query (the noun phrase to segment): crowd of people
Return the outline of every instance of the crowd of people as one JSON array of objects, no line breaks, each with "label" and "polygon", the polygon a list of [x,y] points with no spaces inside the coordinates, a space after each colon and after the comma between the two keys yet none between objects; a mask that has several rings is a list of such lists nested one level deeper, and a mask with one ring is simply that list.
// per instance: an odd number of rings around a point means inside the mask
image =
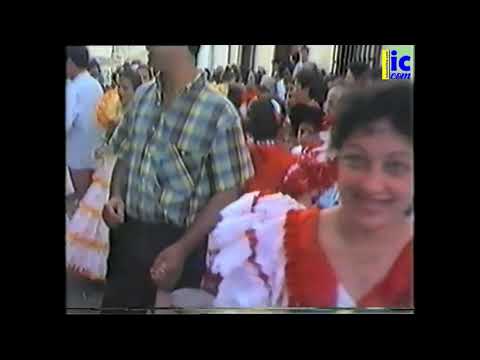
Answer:
[{"label": "crowd of people", "polygon": [[86,46],[67,47],[66,123],[67,155],[67,266],[69,278],[82,278],[78,289],[84,293],[93,282],[103,283],[102,312],[108,313],[176,306],[215,307],[412,307],[413,175],[413,90],[410,81],[378,81],[378,71],[360,62],[351,63],[345,76],[329,75],[309,59],[309,47],[303,46],[284,63],[275,59],[271,76],[263,69],[241,69],[235,64],[202,71],[195,66],[200,45],[178,46],[147,46],[149,61],[126,63],[115,71],[110,86],[103,85],[100,68],[90,59]]}]

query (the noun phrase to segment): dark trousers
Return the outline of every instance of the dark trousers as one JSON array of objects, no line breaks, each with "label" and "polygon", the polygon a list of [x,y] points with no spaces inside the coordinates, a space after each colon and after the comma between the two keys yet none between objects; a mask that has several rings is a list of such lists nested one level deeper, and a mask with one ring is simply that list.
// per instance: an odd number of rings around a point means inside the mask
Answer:
[{"label": "dark trousers", "polygon": [[[108,262],[107,282],[102,306],[105,313],[113,313],[107,308],[131,308],[144,309],[139,312],[145,312],[145,308],[150,308],[154,306],[157,289],[151,278],[150,269],[156,257],[160,252],[180,239],[185,229],[167,223],[150,224],[141,222],[130,218],[123,224],[111,232],[110,251]],[[189,287],[198,288],[205,269],[205,257],[206,245],[186,259],[182,275],[175,289]]]},{"label": "dark trousers", "polygon": [[75,310],[75,313],[84,313],[93,309],[98,309],[101,305],[104,288],[104,284],[90,281],[73,274],[67,273],[66,282],[66,309],[86,309],[84,312],[77,310]]}]

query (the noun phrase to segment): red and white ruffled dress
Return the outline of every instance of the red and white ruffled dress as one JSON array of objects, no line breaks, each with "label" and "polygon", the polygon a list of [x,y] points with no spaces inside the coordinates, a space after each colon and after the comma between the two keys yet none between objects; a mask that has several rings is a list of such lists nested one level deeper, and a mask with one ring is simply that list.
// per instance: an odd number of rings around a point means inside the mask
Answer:
[{"label": "red and white ruffled dress", "polygon": [[[335,161],[329,158],[328,153],[328,145],[330,142],[330,131],[325,131],[315,135],[318,136],[317,143],[310,143],[312,144],[305,143],[296,147],[291,150],[292,154],[301,158],[301,163],[302,161],[307,168],[310,164],[314,164],[313,169],[318,166],[317,164],[324,164],[331,168]],[[340,198],[338,190],[336,186],[336,181],[333,181],[328,189],[325,189],[321,195],[317,194],[313,197],[312,201],[321,209],[333,207],[339,204]],[[336,171],[330,174],[336,176]]]},{"label": "red and white ruffled dress", "polygon": [[244,192],[261,191],[263,194],[280,192],[284,194],[289,195],[298,200],[306,195],[311,194],[317,197],[328,191],[334,186],[337,176],[337,171],[336,162],[329,160],[323,147],[309,147],[305,152],[298,156],[290,153],[282,146],[274,142],[268,143],[258,143],[249,145],[250,152],[255,171],[255,176],[245,183]]},{"label": "red and white ruffled dress", "polygon": [[207,274],[204,279],[204,289],[216,296],[212,306],[219,307],[274,307],[278,306],[327,308],[332,307],[386,307],[407,308],[412,306],[412,242],[408,243],[384,279],[356,303],[339,281],[318,241],[318,228],[322,212],[316,208],[307,209],[288,196],[279,194],[261,196],[259,192],[246,194],[221,212],[222,220],[210,235],[207,256]]}]

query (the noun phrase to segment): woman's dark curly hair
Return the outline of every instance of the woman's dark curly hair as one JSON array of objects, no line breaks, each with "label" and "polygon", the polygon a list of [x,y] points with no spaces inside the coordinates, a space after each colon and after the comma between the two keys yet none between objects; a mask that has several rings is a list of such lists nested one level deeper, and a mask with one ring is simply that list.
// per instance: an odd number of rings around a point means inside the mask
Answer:
[{"label": "woman's dark curly hair", "polygon": [[322,110],[319,108],[304,104],[297,104],[290,109],[289,114],[292,130],[295,137],[299,136],[298,135],[299,128],[302,123],[306,123],[311,125],[315,131],[320,131],[322,123],[323,115]]},{"label": "woman's dark curly hair", "polygon": [[397,133],[404,136],[413,144],[413,85],[408,81],[389,81],[383,83],[374,85],[370,88],[353,92],[343,98],[339,104],[339,110],[333,131],[331,141],[331,147],[336,150],[341,149],[346,140],[353,134],[358,131],[369,131],[372,125],[387,118]]},{"label": "woman's dark curly hair", "polygon": [[131,69],[126,69],[128,70],[124,70],[119,76],[119,79],[124,78],[128,79],[131,83],[134,91],[142,84],[142,80],[141,77],[138,72]]},{"label": "woman's dark curly hair", "polygon": [[246,126],[247,132],[251,134],[255,141],[270,140],[275,139],[279,131],[283,124],[283,115],[277,113],[272,103],[273,97],[265,97],[252,103],[248,111],[248,120]]},{"label": "woman's dark curly hair", "polygon": [[322,106],[324,101],[325,101],[328,90],[328,86],[323,77],[316,66],[312,67],[305,67],[300,70],[296,76],[296,81],[300,84],[301,88],[309,88],[309,97],[314,100],[320,105]]}]

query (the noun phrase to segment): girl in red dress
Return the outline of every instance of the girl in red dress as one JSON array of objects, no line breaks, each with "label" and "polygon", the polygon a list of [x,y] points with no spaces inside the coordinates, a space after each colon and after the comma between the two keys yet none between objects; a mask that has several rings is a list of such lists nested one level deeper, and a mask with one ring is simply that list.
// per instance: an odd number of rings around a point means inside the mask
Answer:
[{"label": "girl in red dress", "polygon": [[[310,207],[314,204],[313,200],[332,187],[336,180],[336,168],[335,164],[324,159],[319,160],[318,155],[314,149],[299,156],[292,155],[289,150],[289,145],[281,139],[281,130],[284,124],[285,115],[277,101],[271,98],[264,98],[253,103],[249,109],[248,116],[247,130],[253,138],[253,142],[249,145],[251,157],[255,170],[255,176],[245,183],[244,192],[249,194],[244,199],[254,199],[253,194],[261,195],[280,193],[293,197],[301,208]],[[220,228],[225,230],[224,236],[231,236],[228,232],[236,233],[236,228],[242,229],[251,220],[240,215],[250,213],[253,203],[249,203],[239,200],[224,210],[221,217],[229,219],[219,224]],[[204,277],[203,287],[212,293],[216,293],[220,278],[211,271],[207,271]],[[279,211],[283,211],[282,206],[278,206]],[[234,209],[238,208],[240,214]]]},{"label": "girl in red dress", "polygon": [[[304,154],[292,155],[289,150],[289,144],[283,139],[281,131],[285,125],[285,113],[278,102],[272,98],[264,98],[253,103],[249,109],[246,129],[254,141],[249,145],[251,157],[255,170],[255,176],[246,183],[244,190],[246,192],[260,191],[264,193],[270,193],[281,192],[297,199],[311,192],[319,192],[325,188],[325,184],[332,184],[336,175],[335,170],[323,154],[323,149],[311,146]],[[311,202],[305,205],[311,207]]]},{"label": "girl in red dress", "polygon": [[220,280],[213,304],[218,307],[265,307],[278,306],[301,307],[340,307],[353,308],[384,307],[413,308],[412,258],[413,246],[413,218],[408,215],[413,203],[413,90],[410,83],[386,83],[348,96],[338,116],[330,147],[337,153],[338,186],[342,199],[341,206],[326,210],[307,208],[288,196],[280,194],[264,195],[258,192],[248,193],[222,211],[222,219],[210,235],[207,264],[210,272]]},{"label": "girl in red dress", "polygon": [[[291,149],[292,154],[299,156],[306,156],[315,157],[318,162],[329,162],[328,150],[331,134],[331,122],[324,115],[319,107],[303,104],[296,104],[290,111],[290,120],[292,125],[292,129],[299,145]],[[315,199],[315,203],[321,208],[328,208],[334,206],[338,203],[338,192],[334,184],[330,189],[321,196]]]},{"label": "girl in red dress", "polygon": [[256,175],[245,184],[245,192],[259,191],[268,192],[278,192],[283,179],[290,167],[297,161],[297,157],[290,154],[288,148],[288,144],[284,143],[280,136],[280,131],[284,125],[285,117],[281,110],[280,104],[275,100],[271,98],[267,98],[254,101],[248,109],[246,129],[247,133],[251,136],[252,141],[249,145],[250,152]]}]

